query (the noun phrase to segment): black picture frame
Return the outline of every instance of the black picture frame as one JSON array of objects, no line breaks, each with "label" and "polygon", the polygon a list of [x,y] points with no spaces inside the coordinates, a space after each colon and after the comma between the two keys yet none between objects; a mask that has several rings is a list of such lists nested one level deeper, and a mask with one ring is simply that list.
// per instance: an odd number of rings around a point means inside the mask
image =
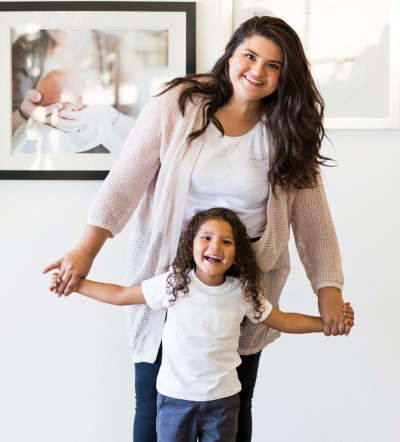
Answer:
[{"label": "black picture frame", "polygon": [[[186,74],[192,73],[196,73],[196,2],[110,2],[106,1],[80,2],[76,1],[68,2],[60,1],[62,2],[0,2],[0,14],[7,12],[20,12],[55,11],[59,12],[90,11],[101,12],[99,11],[132,12],[182,12],[186,14]],[[2,150],[0,150],[0,179],[5,180],[103,180],[108,174],[110,170],[29,170],[2,168]],[[11,103],[9,108],[11,113]]]}]

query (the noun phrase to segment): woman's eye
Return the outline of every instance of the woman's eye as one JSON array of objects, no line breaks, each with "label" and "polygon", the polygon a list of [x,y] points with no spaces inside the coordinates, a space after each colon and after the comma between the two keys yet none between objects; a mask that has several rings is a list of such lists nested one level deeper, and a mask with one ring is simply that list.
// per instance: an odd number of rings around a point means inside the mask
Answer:
[{"label": "woman's eye", "polygon": [[233,243],[231,241],[227,240],[226,241],[225,239],[224,244],[230,245]]},{"label": "woman's eye", "polygon": [[279,69],[279,66],[275,64],[271,64],[269,65],[272,69],[276,69],[274,70]]},{"label": "woman's eye", "polygon": [[255,60],[255,57],[251,54],[245,54],[246,57],[251,60]]}]

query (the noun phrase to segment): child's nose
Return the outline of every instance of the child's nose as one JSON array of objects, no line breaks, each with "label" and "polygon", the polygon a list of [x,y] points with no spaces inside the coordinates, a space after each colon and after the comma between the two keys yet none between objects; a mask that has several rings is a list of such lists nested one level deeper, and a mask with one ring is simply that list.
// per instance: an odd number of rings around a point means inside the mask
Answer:
[{"label": "child's nose", "polygon": [[218,250],[222,249],[221,248],[221,245],[219,241],[214,241],[211,245],[212,248]]}]

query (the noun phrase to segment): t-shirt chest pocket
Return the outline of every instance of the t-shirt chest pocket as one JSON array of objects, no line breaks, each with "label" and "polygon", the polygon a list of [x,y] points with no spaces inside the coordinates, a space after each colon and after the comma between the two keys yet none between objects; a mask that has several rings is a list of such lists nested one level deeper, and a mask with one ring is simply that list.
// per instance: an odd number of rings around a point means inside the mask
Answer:
[{"label": "t-shirt chest pocket", "polygon": [[238,312],[236,311],[226,311],[215,309],[214,313],[214,317],[212,329],[212,332],[221,337],[228,336],[232,334],[237,324],[237,320]]}]

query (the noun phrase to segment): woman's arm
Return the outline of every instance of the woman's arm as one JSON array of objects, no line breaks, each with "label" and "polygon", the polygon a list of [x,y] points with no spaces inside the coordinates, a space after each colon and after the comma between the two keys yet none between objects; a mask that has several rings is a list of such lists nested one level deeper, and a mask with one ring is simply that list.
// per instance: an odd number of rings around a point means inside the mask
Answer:
[{"label": "woman's arm", "polygon": [[89,272],[95,258],[105,242],[111,235],[108,230],[95,226],[87,225],[79,242],[73,250],[65,255],[59,260],[48,266],[43,271],[44,274],[52,270],[59,269],[59,274],[61,281],[58,290],[58,294],[67,296],[74,291],[81,278],[85,278]]},{"label": "woman's arm", "polygon": [[[146,302],[142,292],[141,285],[137,285],[129,287],[125,287],[117,285],[102,283],[81,279],[77,285],[75,291],[77,293],[104,303],[123,306],[124,305],[143,304]],[[56,273],[52,275],[50,290],[56,293],[61,282],[61,277]]]},{"label": "woman's arm", "polygon": [[68,254],[45,269],[44,274],[59,267],[62,280],[58,293],[68,296],[74,289],[80,279],[87,276],[95,257],[108,237],[113,237],[121,231],[138,205],[147,188],[158,172],[160,164],[160,151],[162,144],[167,145],[162,134],[166,127],[172,127],[180,117],[178,105],[178,94],[166,94],[150,101],[145,107],[139,116],[137,122],[126,140],[121,154],[117,162],[102,185],[92,205],[89,215],[88,224],[78,245]]},{"label": "woman's arm", "polygon": [[314,292],[318,294],[318,305],[324,326],[325,336],[345,334],[345,325],[341,310],[343,303],[342,293],[343,277],[339,247],[321,177],[319,174],[317,186],[297,191],[293,202],[291,221],[296,244],[299,255],[313,288]]},{"label": "woman's arm", "polygon": [[41,95],[36,89],[29,89],[26,94],[25,97],[21,103],[19,109],[13,111],[12,116],[12,133],[14,134],[15,131],[30,118],[38,122],[51,124],[54,119],[53,114],[61,109],[63,105],[61,103],[57,103],[47,106],[38,106],[41,99]]},{"label": "woman's arm", "polygon": [[[294,333],[298,334],[303,333],[324,332],[324,327],[323,322],[321,317],[317,317],[294,313],[285,313],[273,307],[270,313],[262,323],[279,331],[287,333]],[[354,323],[354,312],[349,302],[341,306],[341,315],[345,323],[345,334],[348,335],[350,331],[351,327]]]}]

